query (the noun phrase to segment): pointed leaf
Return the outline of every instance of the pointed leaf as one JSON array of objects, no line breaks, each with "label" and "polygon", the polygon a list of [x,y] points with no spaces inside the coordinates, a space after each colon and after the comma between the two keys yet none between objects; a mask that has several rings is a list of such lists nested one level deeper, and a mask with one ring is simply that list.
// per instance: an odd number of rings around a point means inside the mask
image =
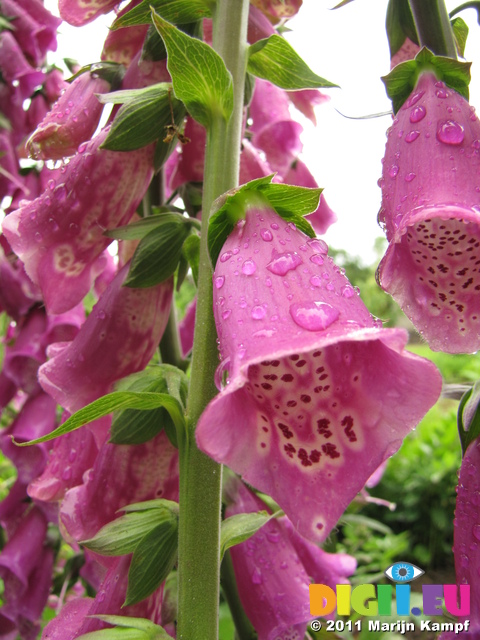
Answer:
[{"label": "pointed leaf", "polygon": [[123,286],[142,288],[153,286],[168,279],[175,272],[180,258],[183,244],[189,233],[188,220],[183,219],[172,220],[149,232],[140,242],[133,256],[129,273]]},{"label": "pointed leaf", "polygon": [[124,515],[107,524],[92,538],[81,542],[81,544],[90,550],[105,556],[118,556],[133,553],[141,540],[155,528],[166,521],[176,518],[167,508],[163,509],[151,509],[143,511],[135,511]]},{"label": "pointed leaf", "polygon": [[252,536],[272,518],[275,517],[275,514],[271,515],[264,511],[256,513],[247,513],[234,515],[222,521],[221,526],[220,553],[220,557],[222,558],[226,550],[233,546],[245,541]]},{"label": "pointed leaf", "polygon": [[177,558],[178,536],[178,519],[167,521],[159,525],[144,537],[137,546],[134,552],[129,571],[127,593],[124,606],[138,603],[155,591],[166,578],[173,568]]},{"label": "pointed leaf", "polygon": [[467,449],[470,444],[480,436],[480,381],[477,381],[473,388],[469,389],[463,396],[460,402],[458,409],[457,420],[460,439],[462,447],[462,452],[464,456]]},{"label": "pointed leaf", "polygon": [[163,510],[168,509],[169,511],[178,515],[179,511],[179,507],[177,503],[173,501],[165,499],[153,499],[137,503],[133,503],[122,507],[120,510],[129,513],[139,511],[145,511],[153,509]]},{"label": "pointed leaf", "polygon": [[156,229],[167,223],[176,223],[185,224],[186,220],[181,214],[170,211],[163,206],[158,214],[149,216],[137,222],[106,231],[104,234],[109,237],[122,240],[133,240],[142,239],[150,233],[154,229]]},{"label": "pointed leaf", "polygon": [[184,243],[182,249],[183,254],[188,262],[192,270],[192,275],[196,286],[198,285],[199,258],[200,256],[200,240],[199,236],[195,234],[190,234],[187,238]]},{"label": "pointed leaf", "polygon": [[90,616],[108,624],[117,625],[115,629],[105,629],[85,634],[79,637],[78,640],[162,640],[171,640],[171,636],[166,633],[163,628],[146,619],[122,616],[97,614]]},{"label": "pointed leaf", "polygon": [[283,37],[274,34],[268,38],[261,40],[250,46],[247,70],[251,74],[269,81],[279,87],[288,90],[310,89],[324,87],[334,87],[338,86],[319,76],[314,73]]},{"label": "pointed leaf", "polygon": [[464,57],[466,43],[469,31],[468,26],[462,18],[454,18],[451,22],[452,27],[455,39],[458,52],[461,57]]},{"label": "pointed leaf", "polygon": [[163,19],[153,10],[152,14],[154,24],[164,41],[167,52],[167,67],[171,76],[176,97],[184,103],[191,116],[208,129],[212,119],[222,116],[227,122],[233,110],[233,92],[232,79],[221,57],[208,45],[195,38],[190,37]]},{"label": "pointed leaf", "polygon": [[48,441],[72,431],[99,418],[106,416],[116,410],[130,408],[146,410],[165,406],[178,430],[186,428],[183,409],[178,401],[170,395],[162,393],[134,392],[121,391],[111,393],[95,401],[78,411],[52,432],[40,438],[26,442],[20,443],[13,440],[16,445],[21,447]]},{"label": "pointed leaf", "polygon": [[123,27],[141,24],[147,24],[151,22],[151,9],[153,8],[158,15],[169,22],[176,24],[185,24],[211,17],[211,2],[207,2],[203,0],[144,0],[130,11],[115,20],[111,28],[114,30]]}]

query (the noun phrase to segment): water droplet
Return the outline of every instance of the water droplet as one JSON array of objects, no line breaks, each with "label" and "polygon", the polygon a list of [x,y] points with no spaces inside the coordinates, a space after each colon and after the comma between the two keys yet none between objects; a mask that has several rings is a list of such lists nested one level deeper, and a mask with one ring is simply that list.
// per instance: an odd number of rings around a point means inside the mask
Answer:
[{"label": "water droplet", "polygon": [[62,479],[66,481],[70,480],[72,476],[72,471],[70,467],[68,467],[63,471],[62,475]]},{"label": "water droplet", "polygon": [[410,143],[414,141],[420,136],[420,132],[416,130],[411,130],[405,137],[405,141],[408,143]]},{"label": "water droplet", "polygon": [[228,252],[224,252],[220,257],[220,261],[223,263],[227,261],[231,258],[233,254],[231,251],[226,251]]},{"label": "water droplet", "polygon": [[405,106],[405,108],[409,108],[418,102],[423,96],[425,92],[426,91],[421,91],[411,95],[407,102]]},{"label": "water droplet", "polygon": [[315,287],[321,287],[322,285],[322,279],[317,275],[315,275],[310,278],[310,283]]},{"label": "water droplet", "polygon": [[68,455],[68,459],[70,463],[72,463],[76,460],[77,456],[77,454],[76,450],[72,449],[69,453]]},{"label": "water droplet", "polygon": [[242,266],[242,273],[246,275],[251,275],[255,273],[256,269],[256,264],[252,259],[249,259],[245,260]]},{"label": "water droplet", "polygon": [[48,221],[50,228],[52,232],[55,232],[59,230],[59,226],[58,224],[54,218],[50,218]]},{"label": "water droplet", "polygon": [[411,123],[416,123],[420,121],[424,118],[426,114],[426,111],[425,107],[420,105],[413,108],[410,114],[409,118]]},{"label": "water droplet", "polygon": [[262,229],[260,233],[261,236],[263,240],[268,242],[273,240],[273,235],[269,229]]},{"label": "water droplet", "polygon": [[329,304],[322,302],[313,301],[304,303],[295,303],[290,306],[290,314],[295,323],[299,326],[310,331],[319,331],[324,330],[334,322],[339,316],[339,311]]},{"label": "water droplet", "polygon": [[440,89],[436,91],[436,96],[440,99],[445,99],[449,97],[449,93],[444,89]]},{"label": "water droplet", "polygon": [[328,282],[326,286],[326,289],[330,291],[334,291],[335,290],[335,286],[332,282]]},{"label": "water droplet", "polygon": [[260,320],[264,318],[266,314],[266,310],[262,306],[258,305],[253,307],[251,313],[251,317],[256,320]]},{"label": "water droplet", "polygon": [[256,567],[252,575],[251,579],[253,584],[259,585],[262,584],[263,580],[262,575],[259,569]]},{"label": "water droplet", "polygon": [[87,146],[87,142],[82,142],[78,147],[78,151],[79,153],[83,153],[86,150]]},{"label": "water droplet", "polygon": [[288,568],[288,564],[284,561],[280,563],[280,568],[284,570]]},{"label": "water droplet", "polygon": [[277,230],[278,230],[279,226],[277,223],[273,223],[270,225],[272,229]]},{"label": "water droplet", "polygon": [[101,309],[97,311],[96,316],[98,319],[102,320],[106,318],[106,314],[104,310]]},{"label": "water droplet", "polygon": [[398,165],[392,165],[389,170],[389,175],[391,178],[395,178],[397,175],[399,171],[399,169]]},{"label": "water droplet", "polygon": [[231,309],[226,309],[226,310],[222,312],[222,317],[225,321],[226,320],[230,317],[232,312]]},{"label": "water droplet", "polygon": [[287,252],[283,253],[276,253],[270,263],[267,264],[267,269],[276,275],[284,276],[290,271],[296,269],[299,265],[303,263],[302,259],[298,253],[294,252]]},{"label": "water droplet", "polygon": [[462,143],[464,139],[464,127],[456,121],[452,120],[448,120],[444,122],[438,124],[436,136],[439,141],[446,144],[453,145],[458,145]]},{"label": "water droplet", "polygon": [[323,240],[316,238],[314,239],[308,240],[307,243],[313,250],[318,252],[321,254],[326,255],[328,252],[328,247],[327,243]]},{"label": "water droplet", "polygon": [[346,285],[341,288],[341,293],[342,297],[346,298],[350,298],[354,296],[355,294],[354,288],[350,285]]},{"label": "water droplet", "polygon": [[36,232],[34,235],[34,238],[37,243],[39,243],[41,242],[43,238],[41,233],[40,232]]},{"label": "water droplet", "polygon": [[274,543],[278,543],[280,540],[280,533],[277,531],[271,531],[266,534],[267,539],[271,542]]},{"label": "water droplet", "polygon": [[315,264],[319,265],[323,265],[324,261],[324,259],[322,255],[318,254],[314,254],[310,257],[310,261]]},{"label": "water droplet", "polygon": [[217,276],[214,281],[216,289],[220,289],[223,285],[225,280],[225,277],[223,276]]},{"label": "water droplet", "polygon": [[409,172],[405,177],[405,181],[407,182],[411,182],[416,176],[417,175],[413,172]]},{"label": "water droplet", "polygon": [[63,201],[66,197],[67,192],[66,189],[65,185],[59,185],[54,191],[53,196],[58,200]]}]

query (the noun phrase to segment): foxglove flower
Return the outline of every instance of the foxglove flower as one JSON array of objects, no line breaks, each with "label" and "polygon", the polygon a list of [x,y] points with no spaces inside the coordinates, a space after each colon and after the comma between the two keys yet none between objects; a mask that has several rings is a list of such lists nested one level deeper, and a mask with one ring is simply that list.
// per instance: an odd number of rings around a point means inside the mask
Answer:
[{"label": "foxglove flower", "polygon": [[199,448],[219,462],[225,463],[252,485],[274,498],[304,537],[323,541],[347,506],[377,467],[400,446],[403,437],[415,426],[440,395],[441,377],[433,364],[403,350],[408,334],[400,329],[386,330],[375,322],[346,278],[328,256],[325,242],[309,238],[267,208],[250,207],[244,223],[240,223],[228,237],[214,272],[214,310],[222,360],[217,379],[228,375],[227,384],[203,413],[196,431]]},{"label": "foxglove flower", "polygon": [[129,221],[144,194],[153,175],[152,162],[153,149],[149,147],[126,153],[99,149],[109,130],[105,129],[91,141],[82,144],[79,151],[65,168],[49,180],[47,189],[35,200],[23,203],[21,207],[7,216],[3,224],[3,231],[13,250],[24,263],[27,274],[42,290],[46,306],[50,313],[57,314],[68,310],[79,303],[88,292],[94,280],[103,267],[103,261],[98,259],[111,240],[103,235],[105,229],[125,224]]},{"label": "foxglove flower", "polygon": [[118,4],[118,0],[94,0],[87,2],[83,0],[59,0],[58,6],[61,18],[73,26],[82,26],[94,20],[100,15],[108,13]]},{"label": "foxglove flower", "polygon": [[[302,640],[305,635],[307,624],[312,618],[309,607],[309,585],[311,580],[335,588],[336,584],[348,583],[347,579],[356,569],[356,560],[346,554],[328,554],[296,533],[287,517],[267,522],[254,536],[230,549],[240,598],[246,613],[258,634],[258,640],[275,640],[279,638],[291,640]],[[255,512],[265,509],[265,505],[237,480],[226,487],[233,502],[226,510],[226,518],[237,514]]]},{"label": "foxglove flower", "polygon": [[274,25],[284,19],[292,18],[299,10],[303,3],[303,0],[252,0],[252,4],[265,14]]},{"label": "foxglove flower", "polygon": [[95,95],[107,92],[110,88],[110,83],[94,74],[86,72],[75,79],[65,90],[58,100],[37,127],[27,142],[27,146],[32,156],[38,159],[60,159],[75,154],[80,144],[90,139],[97,129],[104,106]]},{"label": "foxglove flower", "polygon": [[480,347],[480,307],[478,303],[480,288],[480,218],[478,202],[478,173],[480,165],[480,122],[465,99],[436,79],[430,72],[421,75],[413,93],[398,112],[388,135],[381,182],[383,200],[378,220],[385,228],[389,246],[378,268],[378,280],[384,290],[391,294],[433,350],[441,350],[449,353],[474,352]]},{"label": "foxglove flower", "polygon": [[[148,30],[148,25],[134,25],[113,30],[110,30],[105,40],[101,56],[101,60],[116,62],[128,66],[132,61],[135,56],[142,48],[143,43]],[[139,4],[140,0],[133,0],[118,13],[117,18],[121,17],[130,11]]]},{"label": "foxglove flower", "polygon": [[125,265],[103,294],[73,341],[67,345],[54,345],[49,353],[53,356],[39,371],[39,380],[44,389],[62,406],[72,413],[101,396],[111,391],[111,387],[116,380],[144,369],[152,357],[159,343],[167,322],[172,298],[173,285],[172,278],[149,289],[136,289],[122,286],[128,273],[129,265]]},{"label": "foxglove flower", "polygon": [[21,48],[13,36],[9,31],[3,31],[0,35],[0,68],[4,81],[10,84],[17,82],[23,99],[29,98],[32,94],[35,88],[42,84],[44,79],[44,73],[39,69],[33,68],[26,59]]}]

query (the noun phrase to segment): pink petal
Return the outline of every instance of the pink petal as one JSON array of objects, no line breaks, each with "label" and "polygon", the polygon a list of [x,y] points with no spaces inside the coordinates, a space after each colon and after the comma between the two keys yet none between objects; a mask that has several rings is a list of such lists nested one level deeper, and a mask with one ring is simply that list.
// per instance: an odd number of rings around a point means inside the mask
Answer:
[{"label": "pink petal", "polygon": [[216,460],[226,464],[251,484],[275,499],[305,538],[324,540],[344,510],[376,468],[400,446],[402,440],[438,398],[442,379],[433,364],[403,351],[408,336],[402,329],[384,330],[372,318],[349,282],[328,256],[325,242],[308,238],[269,209],[251,210],[227,239],[214,273],[214,309],[222,361],[217,378],[228,375],[227,385],[207,407],[197,427],[197,441],[201,449]]},{"label": "pink petal", "polygon": [[432,349],[452,353],[477,351],[480,345],[480,309],[479,302],[480,278],[478,248],[480,244],[480,216],[478,204],[477,175],[480,165],[480,123],[473,110],[461,96],[437,81],[432,74],[423,74],[413,93],[398,113],[388,134],[381,184],[383,197],[379,220],[386,230],[389,246],[378,270],[378,278],[382,288],[392,295]]},{"label": "pink petal", "polygon": [[[130,64],[135,56],[142,48],[143,43],[148,30],[148,25],[137,25],[114,30],[110,30],[105,41],[100,59],[119,63],[126,66]],[[140,0],[133,0],[118,13],[117,17],[123,16],[139,4]]]},{"label": "pink petal", "polygon": [[85,0],[59,0],[58,4],[61,18],[73,26],[82,26],[94,20],[100,15],[108,13],[118,4],[118,0],[88,0],[86,3]]},{"label": "pink petal", "polygon": [[97,259],[112,240],[103,235],[104,230],[125,224],[129,221],[145,192],[153,174],[151,164],[153,149],[149,147],[126,153],[99,149],[108,132],[106,128],[90,142],[81,146],[79,151],[62,172],[50,180],[47,189],[34,201],[25,203],[17,210],[7,216],[3,224],[3,231],[13,249],[24,263],[28,275],[41,288],[47,308],[50,313],[62,313],[79,303],[90,289],[91,285],[103,266]]},{"label": "pink petal", "polygon": [[32,94],[35,88],[42,84],[44,79],[44,73],[39,69],[33,68],[26,59],[19,45],[12,34],[7,31],[3,31],[0,35],[0,67],[4,81],[11,83],[18,82],[23,100],[29,98]]},{"label": "pink petal", "polygon": [[288,92],[288,97],[297,109],[315,125],[316,123],[315,107],[330,101],[330,96],[326,95],[315,89],[305,89],[296,91]]}]

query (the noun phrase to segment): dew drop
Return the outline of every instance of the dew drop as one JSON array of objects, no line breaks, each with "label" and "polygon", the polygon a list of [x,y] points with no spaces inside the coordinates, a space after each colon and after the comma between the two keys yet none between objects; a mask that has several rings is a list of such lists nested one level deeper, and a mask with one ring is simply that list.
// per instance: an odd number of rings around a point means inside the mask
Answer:
[{"label": "dew drop", "polygon": [[342,287],[341,292],[342,297],[347,298],[347,299],[352,297],[355,295],[355,291],[353,287],[350,285],[346,285]]},{"label": "dew drop", "polygon": [[421,91],[411,95],[406,104],[405,108],[409,108],[418,102],[423,96],[425,92],[426,91]]},{"label": "dew drop", "polygon": [[399,169],[398,165],[392,165],[389,170],[389,175],[391,178],[395,178],[397,175],[399,171]]},{"label": "dew drop", "polygon": [[227,261],[231,258],[233,254],[231,251],[226,251],[228,252],[224,252],[220,257],[220,261],[223,263]]},{"label": "dew drop", "polygon": [[219,276],[214,279],[216,289],[220,289],[223,285],[225,280],[225,277],[223,276]]},{"label": "dew drop", "polygon": [[316,238],[314,239],[308,240],[307,243],[314,251],[316,251],[321,254],[326,255],[328,252],[328,247],[327,243],[323,240]]},{"label": "dew drop", "polygon": [[436,92],[436,96],[440,99],[445,99],[449,97],[449,93],[444,89],[438,89]]},{"label": "dew drop", "polygon": [[324,261],[324,259],[322,255],[318,254],[314,254],[310,257],[310,261],[315,264],[319,265],[323,265]]},{"label": "dew drop", "polygon": [[62,475],[62,479],[66,481],[68,481],[71,479],[72,475],[72,471],[70,467],[68,467],[63,471]]},{"label": "dew drop", "polygon": [[230,309],[226,309],[226,310],[222,312],[222,317],[225,321],[226,320],[231,316],[232,311]]},{"label": "dew drop", "polygon": [[256,264],[252,259],[248,259],[244,261],[244,262],[241,269],[243,274],[248,275],[252,275],[255,273],[256,269]]},{"label": "dew drop", "polygon": [[262,229],[260,233],[261,236],[264,241],[268,242],[272,241],[273,237],[273,235],[269,229]]},{"label": "dew drop", "polygon": [[267,265],[268,270],[276,275],[284,276],[290,271],[296,269],[299,265],[303,263],[302,259],[298,253],[294,252],[287,252],[275,254],[273,258]]},{"label": "dew drop", "polygon": [[420,105],[413,108],[410,114],[409,118],[411,123],[416,123],[420,121],[424,118],[426,114],[426,111],[425,107]]},{"label": "dew drop", "polygon": [[290,314],[295,323],[299,326],[310,331],[319,331],[324,330],[334,322],[339,316],[339,311],[329,304],[323,302],[311,301],[313,302],[295,303],[290,306]]},{"label": "dew drop", "polygon": [[264,307],[263,307],[259,305],[253,307],[251,313],[251,317],[256,320],[260,320],[264,318],[266,314]]},{"label": "dew drop", "polygon": [[413,172],[409,172],[405,177],[405,181],[407,182],[411,182],[416,176],[417,175]]},{"label": "dew drop", "polygon": [[106,317],[105,311],[101,309],[96,313],[96,317],[101,320],[105,319]]},{"label": "dew drop", "polygon": [[79,153],[83,153],[86,150],[87,146],[87,142],[82,142],[78,147],[78,151]]},{"label": "dew drop", "polygon": [[253,584],[259,585],[262,584],[263,580],[262,575],[259,569],[256,567],[253,572],[251,579]]},{"label": "dew drop", "polygon": [[55,180],[51,179],[48,182],[48,187],[51,191],[52,190],[55,188]]},{"label": "dew drop", "polygon": [[43,238],[41,233],[40,232],[36,232],[34,235],[34,238],[37,243],[39,243],[41,242]]},{"label": "dew drop", "polygon": [[272,229],[277,230],[278,230],[279,226],[277,223],[273,223],[270,225]]},{"label": "dew drop", "polygon": [[408,143],[410,143],[414,141],[420,136],[420,132],[416,130],[411,130],[405,137],[405,141]]},{"label": "dew drop", "polygon": [[66,189],[65,185],[60,185],[54,190],[53,194],[56,199],[60,201],[63,201],[66,197]]},{"label": "dew drop", "polygon": [[445,144],[454,145],[458,145],[462,143],[464,139],[464,127],[456,121],[452,120],[448,120],[444,122],[438,124],[436,136],[439,141]]},{"label": "dew drop", "polygon": [[317,287],[321,287],[322,285],[322,280],[319,275],[315,275],[310,278],[310,282],[312,286]]}]

